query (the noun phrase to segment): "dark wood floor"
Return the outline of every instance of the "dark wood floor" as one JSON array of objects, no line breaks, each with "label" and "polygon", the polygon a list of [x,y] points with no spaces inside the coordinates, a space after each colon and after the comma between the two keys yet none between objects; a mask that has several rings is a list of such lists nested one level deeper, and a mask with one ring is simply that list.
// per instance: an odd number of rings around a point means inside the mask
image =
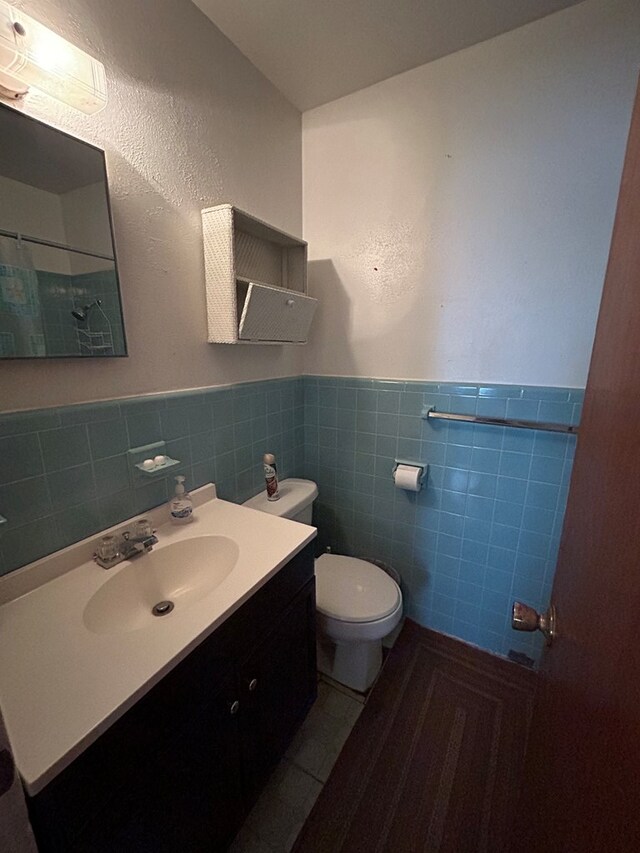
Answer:
[{"label": "dark wood floor", "polygon": [[535,672],[418,626],[408,620],[363,711],[293,849],[298,853],[418,853],[499,853],[504,850],[516,806],[536,679]]}]

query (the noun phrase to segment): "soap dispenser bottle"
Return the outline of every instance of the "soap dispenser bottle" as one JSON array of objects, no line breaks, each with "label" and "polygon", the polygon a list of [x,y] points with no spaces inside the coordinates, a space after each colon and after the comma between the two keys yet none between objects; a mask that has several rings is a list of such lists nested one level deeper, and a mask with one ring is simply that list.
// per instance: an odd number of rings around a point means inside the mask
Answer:
[{"label": "soap dispenser bottle", "polygon": [[184,485],[185,477],[181,475],[175,477],[177,484],[175,488],[175,493],[169,504],[170,515],[171,521],[175,524],[184,524],[193,521],[193,505],[192,500]]}]

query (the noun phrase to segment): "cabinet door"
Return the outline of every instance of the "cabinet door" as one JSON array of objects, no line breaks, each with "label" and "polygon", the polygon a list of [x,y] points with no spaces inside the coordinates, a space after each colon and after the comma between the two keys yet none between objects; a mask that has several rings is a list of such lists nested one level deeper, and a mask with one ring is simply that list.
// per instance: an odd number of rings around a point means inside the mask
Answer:
[{"label": "cabinet door", "polygon": [[249,285],[239,325],[239,338],[246,341],[307,342],[308,333],[317,305],[317,299],[295,292],[252,282]]},{"label": "cabinet door", "polygon": [[245,790],[248,804],[253,804],[271,771],[285,751],[290,740],[315,700],[317,693],[315,634],[315,579],[312,579],[297,595],[279,619],[277,627],[240,667],[241,724]]},{"label": "cabinet door", "polygon": [[197,654],[169,675],[58,778],[29,803],[39,849],[45,853],[135,853],[140,851],[206,853],[226,850],[244,816],[238,713],[231,713],[239,692],[235,670],[216,677],[216,660],[205,671]]}]

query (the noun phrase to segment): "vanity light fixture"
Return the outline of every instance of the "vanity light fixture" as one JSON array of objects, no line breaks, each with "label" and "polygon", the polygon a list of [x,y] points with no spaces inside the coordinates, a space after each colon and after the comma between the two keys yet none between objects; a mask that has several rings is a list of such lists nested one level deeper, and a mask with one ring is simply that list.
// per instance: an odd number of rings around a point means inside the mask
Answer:
[{"label": "vanity light fixture", "polygon": [[93,114],[105,107],[107,101],[106,78],[104,67],[100,62],[29,16],[4,1],[0,0],[0,97],[15,101],[22,100],[32,86],[66,104],[88,114]]}]

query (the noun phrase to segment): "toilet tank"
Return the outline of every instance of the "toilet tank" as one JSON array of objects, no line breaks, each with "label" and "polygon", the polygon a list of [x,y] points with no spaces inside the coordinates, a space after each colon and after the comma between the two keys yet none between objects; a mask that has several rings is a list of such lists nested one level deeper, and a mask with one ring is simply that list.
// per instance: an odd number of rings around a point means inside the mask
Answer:
[{"label": "toilet tank", "polygon": [[275,515],[291,519],[311,526],[312,520],[312,505],[319,492],[315,482],[302,479],[290,478],[279,482],[279,490],[280,498],[276,501],[268,501],[265,489],[257,495],[244,502],[245,506]]}]

